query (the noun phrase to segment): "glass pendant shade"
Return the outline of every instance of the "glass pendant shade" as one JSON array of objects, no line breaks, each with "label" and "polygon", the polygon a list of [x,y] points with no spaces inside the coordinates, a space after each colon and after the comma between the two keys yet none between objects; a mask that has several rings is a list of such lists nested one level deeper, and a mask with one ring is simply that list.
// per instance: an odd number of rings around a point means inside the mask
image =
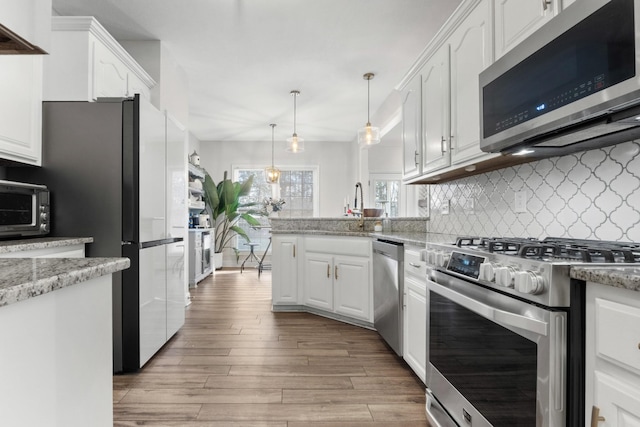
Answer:
[{"label": "glass pendant shade", "polygon": [[277,124],[270,124],[272,131],[272,159],[271,166],[265,168],[265,178],[267,183],[271,184],[275,184],[279,182],[281,171],[274,166],[274,129]]},{"label": "glass pendant shade", "polygon": [[367,82],[367,121],[366,125],[362,128],[358,130],[358,144],[365,147],[373,145],[380,143],[380,131],[378,127],[373,127],[370,122],[369,116],[370,106],[370,80],[373,79],[374,75],[373,73],[367,73],[362,76]]},{"label": "glass pendant shade", "polygon": [[380,132],[379,128],[370,126],[372,124],[368,122],[364,127],[358,130],[358,143],[365,146],[372,145],[376,144],[380,142]]},{"label": "glass pendant shade", "polygon": [[289,152],[296,153],[303,152],[304,150],[304,139],[298,137],[296,133],[294,133],[291,138],[287,138],[287,149],[285,149]]},{"label": "glass pendant shade", "polygon": [[287,146],[286,151],[294,153],[299,153],[304,151],[304,139],[299,137],[296,132],[296,98],[300,95],[300,91],[294,90],[290,92],[294,99],[294,128],[293,133],[291,137],[287,139]]}]

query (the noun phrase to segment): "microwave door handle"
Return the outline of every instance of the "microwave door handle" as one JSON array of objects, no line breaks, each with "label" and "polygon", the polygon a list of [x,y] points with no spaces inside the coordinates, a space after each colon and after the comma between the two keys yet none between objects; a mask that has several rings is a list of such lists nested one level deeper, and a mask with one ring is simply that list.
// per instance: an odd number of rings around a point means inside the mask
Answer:
[{"label": "microwave door handle", "polygon": [[492,307],[445,287],[438,285],[433,282],[429,281],[429,284],[435,284],[436,286],[430,285],[429,289],[474,312],[490,320],[493,320],[501,324],[533,332],[542,336],[546,336],[549,334],[548,327],[548,323]]}]

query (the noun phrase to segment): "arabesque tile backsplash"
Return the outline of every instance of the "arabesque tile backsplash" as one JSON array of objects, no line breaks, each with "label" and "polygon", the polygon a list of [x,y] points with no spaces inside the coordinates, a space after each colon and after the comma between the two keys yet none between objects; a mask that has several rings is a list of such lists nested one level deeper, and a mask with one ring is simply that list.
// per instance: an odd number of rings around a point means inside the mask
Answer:
[{"label": "arabesque tile backsplash", "polygon": [[[633,141],[606,148],[546,159],[474,176],[442,184],[425,186],[420,189],[421,198],[430,197],[430,220],[427,225],[428,232],[464,235],[524,237],[542,238],[546,236],[640,242],[640,143]],[[526,196],[526,212],[515,212],[515,199],[518,192]],[[442,214],[443,207],[449,201],[449,214]]]}]

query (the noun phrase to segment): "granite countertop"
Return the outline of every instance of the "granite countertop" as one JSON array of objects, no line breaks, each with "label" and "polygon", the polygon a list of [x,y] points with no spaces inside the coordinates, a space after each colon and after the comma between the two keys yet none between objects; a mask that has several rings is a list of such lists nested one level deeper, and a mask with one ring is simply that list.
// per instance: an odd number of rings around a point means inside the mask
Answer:
[{"label": "granite countertop", "polygon": [[306,235],[343,236],[341,237],[364,237],[389,240],[409,245],[425,247],[427,242],[445,242],[452,243],[456,238],[449,235],[435,233],[417,232],[372,232],[368,231],[360,232],[325,230],[272,230],[272,234],[277,235],[291,234]]},{"label": "granite countertop", "polygon": [[8,258],[4,259],[0,258],[0,307],[31,298],[98,277],[126,269],[130,266],[130,260],[126,258]]},{"label": "granite countertop", "polygon": [[612,286],[636,291],[640,291],[640,268],[626,267],[616,267],[572,266],[570,272],[571,278]]},{"label": "granite countertop", "polygon": [[50,237],[45,237],[43,238],[38,238],[14,240],[0,241],[0,254],[22,251],[42,249],[69,246],[79,244],[93,243],[93,238],[89,237],[74,237],[70,238]]}]

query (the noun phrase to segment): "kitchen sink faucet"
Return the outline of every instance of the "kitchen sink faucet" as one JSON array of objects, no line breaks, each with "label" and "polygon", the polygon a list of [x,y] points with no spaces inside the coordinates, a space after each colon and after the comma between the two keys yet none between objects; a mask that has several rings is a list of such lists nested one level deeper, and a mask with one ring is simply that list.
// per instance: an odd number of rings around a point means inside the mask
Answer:
[{"label": "kitchen sink faucet", "polygon": [[359,211],[359,217],[358,226],[359,230],[364,228],[364,205],[363,190],[362,185],[359,181],[355,185],[355,191],[354,210],[358,210],[358,188],[360,188],[361,207]]}]

